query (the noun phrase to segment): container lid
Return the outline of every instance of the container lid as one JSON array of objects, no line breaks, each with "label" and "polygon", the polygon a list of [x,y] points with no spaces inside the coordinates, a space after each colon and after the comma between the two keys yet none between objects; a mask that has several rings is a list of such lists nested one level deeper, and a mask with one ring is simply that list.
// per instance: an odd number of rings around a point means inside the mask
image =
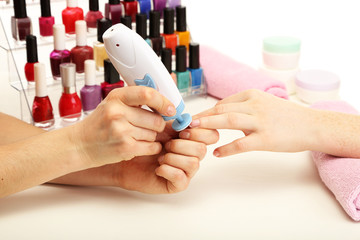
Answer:
[{"label": "container lid", "polygon": [[339,77],[335,74],[334,73],[322,70],[305,70],[307,71],[302,71],[297,74],[295,78],[295,81],[296,85],[304,89],[315,91],[329,91],[338,89],[340,86],[340,81]]},{"label": "container lid", "polygon": [[57,50],[64,50],[65,48],[65,26],[62,24],[54,24],[53,27],[54,49]]},{"label": "container lid", "polygon": [[174,32],[174,9],[172,8],[165,8],[164,11],[164,28],[163,30],[164,34],[173,34]]},{"label": "container lid", "polygon": [[40,1],[41,9],[41,16],[44,17],[50,17],[51,15],[50,0],[42,0]]},{"label": "container lid", "polygon": [[171,72],[172,74],[172,49],[168,48],[163,48],[161,52],[161,59],[164,65],[170,74]]},{"label": "container lid", "polygon": [[13,2],[14,8],[14,12],[15,18],[26,18],[27,16],[26,8],[26,4],[25,0],[14,0]]},{"label": "container lid", "polygon": [[176,9],[176,30],[180,32],[183,32],[187,30],[186,23],[187,25],[186,18],[186,7],[184,6],[177,6]]},{"label": "container lid", "polygon": [[75,87],[76,73],[76,65],[73,63],[64,63],[60,64],[60,69],[62,85],[65,88],[70,88]]},{"label": "container lid", "polygon": [[199,53],[200,48],[198,43],[190,43],[189,46],[189,68],[193,69],[197,69],[200,68],[200,64],[199,59],[200,58]]},{"label": "container lid", "polygon": [[87,44],[87,26],[85,21],[83,20],[77,20],[75,23],[76,41],[76,45],[79,46],[86,46]]},{"label": "container lid", "polygon": [[147,15],[142,13],[140,13],[136,15],[136,32],[144,39],[148,38],[147,37]]},{"label": "container lid", "polygon": [[89,10],[92,11],[99,11],[99,4],[98,0],[89,0]]},{"label": "container lid", "polygon": [[109,0],[109,4],[114,5],[120,4],[120,0]]},{"label": "container lid", "polygon": [[85,69],[85,85],[88,86],[92,86],[96,84],[96,68],[95,61],[91,59],[86,59],[84,63]]},{"label": "container lid", "polygon": [[105,59],[104,62],[104,81],[110,84],[112,84],[116,83],[120,81],[120,77],[119,74],[109,59]]},{"label": "container lid", "polygon": [[112,24],[111,20],[106,18],[101,18],[103,19],[98,19],[97,22],[97,38],[99,42],[103,43],[103,37],[102,39],[103,34],[106,30],[112,26]]},{"label": "container lid", "polygon": [[27,62],[29,63],[33,63],[38,62],[37,42],[36,36],[32,35],[27,35],[26,38],[26,44]]},{"label": "container lid", "polygon": [[67,4],[67,8],[68,7],[74,8],[78,6],[78,1],[76,0],[66,0]]},{"label": "container lid", "polygon": [[47,96],[47,90],[46,77],[45,68],[45,64],[41,63],[37,63],[35,64],[34,65],[34,72],[35,88],[36,96],[39,97],[43,97]]},{"label": "container lid", "polygon": [[160,37],[160,12],[158,11],[153,10],[151,11],[150,12],[149,22],[150,26],[150,37],[153,38]]},{"label": "container lid", "polygon": [[132,17],[128,15],[126,15],[120,18],[122,19],[119,21],[130,29],[132,29]]},{"label": "container lid", "polygon": [[273,37],[269,37],[264,39],[263,42],[263,50],[268,52],[277,53],[292,53],[300,51],[301,43],[300,39],[295,38],[293,37],[279,36],[275,36]]},{"label": "container lid", "polygon": [[186,65],[187,61],[186,60],[186,55],[187,51],[186,46],[182,45],[176,47],[176,71],[179,72],[185,72],[187,69]]}]

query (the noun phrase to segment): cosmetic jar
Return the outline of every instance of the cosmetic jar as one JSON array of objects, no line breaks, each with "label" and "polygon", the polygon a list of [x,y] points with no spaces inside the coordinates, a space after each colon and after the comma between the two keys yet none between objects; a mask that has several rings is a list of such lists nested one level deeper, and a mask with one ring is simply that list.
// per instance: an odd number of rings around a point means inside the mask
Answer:
[{"label": "cosmetic jar", "polygon": [[307,71],[302,71],[297,74],[295,78],[295,83],[296,93],[299,98],[303,101],[310,104],[314,103],[318,101],[331,100],[335,100],[339,98],[340,79],[337,75],[331,72],[326,71],[322,70],[305,70]]},{"label": "cosmetic jar", "polygon": [[300,54],[301,41],[299,39],[291,37],[282,37],[268,37],[263,40],[263,50],[262,52],[264,65],[271,69],[282,70],[294,69],[298,67],[299,60]]}]

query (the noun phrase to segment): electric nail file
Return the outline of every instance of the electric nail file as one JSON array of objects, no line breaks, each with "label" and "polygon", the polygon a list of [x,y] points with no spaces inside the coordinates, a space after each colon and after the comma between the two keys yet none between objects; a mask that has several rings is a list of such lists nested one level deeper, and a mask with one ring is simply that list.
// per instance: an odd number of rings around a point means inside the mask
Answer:
[{"label": "electric nail file", "polygon": [[192,119],[189,113],[182,114],[185,107],[182,97],[169,73],[159,58],[145,40],[139,35],[124,25],[120,23],[109,28],[103,35],[104,45],[109,58],[114,66],[129,86],[136,85],[151,87],[155,89],[172,102],[176,108],[176,115],[171,117],[163,116],[165,121],[175,119],[172,126],[175,131],[180,131],[186,128],[191,123]]}]

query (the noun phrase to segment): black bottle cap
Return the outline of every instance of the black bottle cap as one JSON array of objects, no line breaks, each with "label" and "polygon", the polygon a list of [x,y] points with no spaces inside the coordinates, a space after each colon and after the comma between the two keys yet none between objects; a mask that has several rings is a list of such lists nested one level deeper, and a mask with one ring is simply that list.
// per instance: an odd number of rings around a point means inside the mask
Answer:
[{"label": "black bottle cap", "polygon": [[120,77],[119,74],[109,59],[105,59],[104,62],[104,81],[110,84],[112,84],[116,83],[120,81]]},{"label": "black bottle cap", "polygon": [[132,2],[136,0],[134,0],[123,0],[126,2]]},{"label": "black bottle cap", "polygon": [[149,19],[150,23],[150,36],[151,38],[155,38],[160,37],[160,12],[158,11],[152,10],[151,12],[150,10],[150,15]]},{"label": "black bottle cap", "polygon": [[132,20],[131,16],[125,15],[127,16],[121,17],[121,18],[120,22],[129,28],[132,29]]},{"label": "black bottle cap", "polygon": [[147,37],[147,15],[142,13],[140,13],[136,15],[136,32],[144,39],[148,38]]},{"label": "black bottle cap", "polygon": [[98,0],[89,0],[89,10],[92,11],[99,11],[99,4]]},{"label": "black bottle cap", "polygon": [[186,17],[186,7],[184,6],[177,6],[176,9],[176,30],[180,32],[183,32],[187,30],[186,24],[187,26]]},{"label": "black bottle cap", "polygon": [[187,51],[186,46],[182,45],[176,47],[176,71],[179,72],[185,72],[187,70],[186,65],[186,53]]},{"label": "black bottle cap", "polygon": [[171,72],[172,74],[172,49],[168,48],[163,48],[161,52],[161,59],[164,65],[170,74]]},{"label": "black bottle cap", "polygon": [[105,31],[112,26],[112,24],[111,20],[110,20],[106,18],[101,18],[103,19],[98,19],[97,22],[97,37],[98,41],[103,43],[103,39],[102,36]]},{"label": "black bottle cap", "polygon": [[113,5],[120,4],[120,0],[109,0],[109,4]]},{"label": "black bottle cap", "polygon": [[36,36],[32,35],[27,35],[26,38],[26,44],[27,62],[29,63],[33,63],[38,62],[37,44],[37,41]]},{"label": "black bottle cap", "polygon": [[189,68],[193,69],[197,69],[200,68],[199,53],[200,50],[199,45],[198,43],[190,43],[189,46]]},{"label": "black bottle cap", "polygon": [[40,1],[41,9],[41,16],[44,17],[50,17],[51,15],[50,0],[42,0]]},{"label": "black bottle cap", "polygon": [[172,8],[165,8],[164,11],[164,34],[173,34],[174,32],[174,9]]},{"label": "black bottle cap", "polygon": [[14,8],[14,12],[15,18],[26,18],[27,16],[26,8],[26,4],[25,0],[14,0],[13,2]]}]

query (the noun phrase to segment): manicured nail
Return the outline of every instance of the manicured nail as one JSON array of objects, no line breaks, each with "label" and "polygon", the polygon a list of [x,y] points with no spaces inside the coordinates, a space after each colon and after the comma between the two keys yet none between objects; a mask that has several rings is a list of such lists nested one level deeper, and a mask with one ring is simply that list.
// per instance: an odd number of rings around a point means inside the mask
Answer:
[{"label": "manicured nail", "polygon": [[159,164],[162,165],[164,161],[164,155],[161,155],[158,159]]},{"label": "manicured nail", "polygon": [[170,116],[174,116],[176,114],[176,110],[175,107],[171,106],[169,106],[167,110],[167,114]]},{"label": "manicured nail", "polygon": [[219,157],[220,155],[219,151],[215,150],[213,153],[214,156]]},{"label": "manicured nail", "polygon": [[190,133],[187,131],[182,131],[182,133],[181,131],[179,135],[181,139],[189,139],[190,137]]},{"label": "manicured nail", "polygon": [[194,128],[195,127],[199,126],[200,124],[200,120],[198,119],[194,120],[193,120],[190,125],[190,127]]}]

